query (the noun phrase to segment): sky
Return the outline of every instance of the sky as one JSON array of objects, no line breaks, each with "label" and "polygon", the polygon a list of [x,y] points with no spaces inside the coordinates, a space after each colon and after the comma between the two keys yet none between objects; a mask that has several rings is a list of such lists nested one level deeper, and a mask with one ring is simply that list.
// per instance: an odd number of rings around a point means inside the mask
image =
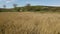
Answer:
[{"label": "sky", "polygon": [[3,8],[3,5],[6,5],[7,8],[12,8],[13,6],[13,4],[17,4],[19,6],[25,6],[27,4],[35,5],[39,5],[52,6],[60,6],[60,0],[0,0],[0,8]]}]

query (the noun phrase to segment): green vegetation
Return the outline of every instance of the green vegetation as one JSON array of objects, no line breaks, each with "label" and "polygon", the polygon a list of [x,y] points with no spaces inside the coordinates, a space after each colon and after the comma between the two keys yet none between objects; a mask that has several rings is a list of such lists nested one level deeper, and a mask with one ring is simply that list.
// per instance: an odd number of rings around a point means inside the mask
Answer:
[{"label": "green vegetation", "polygon": [[7,10],[5,4],[3,7],[5,8],[1,9],[0,7],[0,12],[21,12],[19,11],[25,12],[26,11],[35,12],[39,11],[40,13],[41,11],[48,12],[60,12],[60,7],[56,7],[48,6],[42,6],[36,5],[38,6],[32,6],[29,4],[25,5],[27,6],[21,7],[17,7],[17,4],[13,4],[14,8],[8,9]]}]

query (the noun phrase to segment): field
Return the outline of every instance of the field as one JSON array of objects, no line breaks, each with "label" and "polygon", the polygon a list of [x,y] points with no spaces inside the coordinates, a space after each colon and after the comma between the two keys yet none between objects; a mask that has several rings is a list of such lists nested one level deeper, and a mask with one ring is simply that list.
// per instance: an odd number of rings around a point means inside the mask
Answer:
[{"label": "field", "polygon": [[58,13],[51,13],[47,12],[45,13],[31,12],[0,12],[0,34],[60,34],[60,14]]}]

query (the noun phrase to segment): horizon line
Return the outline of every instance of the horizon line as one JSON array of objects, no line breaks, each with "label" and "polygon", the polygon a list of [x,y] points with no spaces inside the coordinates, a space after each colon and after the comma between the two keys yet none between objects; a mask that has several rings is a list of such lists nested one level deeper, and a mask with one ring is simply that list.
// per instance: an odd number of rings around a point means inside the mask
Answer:
[{"label": "horizon line", "polygon": [[[47,6],[56,7],[60,7],[60,5],[30,5],[33,6]],[[24,6],[16,6],[19,7],[23,7],[27,5],[22,5]],[[13,7],[5,7],[8,8],[8,9],[11,8],[15,8]],[[4,7],[0,7],[0,8],[4,8]]]}]

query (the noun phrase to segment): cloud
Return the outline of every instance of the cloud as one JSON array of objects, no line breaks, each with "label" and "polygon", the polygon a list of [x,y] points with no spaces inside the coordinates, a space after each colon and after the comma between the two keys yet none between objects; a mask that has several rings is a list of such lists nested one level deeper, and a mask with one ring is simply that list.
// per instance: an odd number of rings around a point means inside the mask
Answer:
[{"label": "cloud", "polygon": [[12,1],[6,1],[6,3],[10,3]]},{"label": "cloud", "polygon": [[46,6],[51,6],[60,7],[60,5],[48,5]]},{"label": "cloud", "polygon": [[60,6],[60,5],[49,5],[52,6]]},{"label": "cloud", "polygon": [[3,0],[0,0],[1,1]]},{"label": "cloud", "polygon": [[0,0],[0,2],[4,1],[5,0]]},{"label": "cloud", "polygon": [[7,2],[5,3],[10,3],[16,1],[14,0],[4,0]]},{"label": "cloud", "polygon": [[9,3],[13,2],[13,3],[17,0],[0,0],[0,3]]}]

